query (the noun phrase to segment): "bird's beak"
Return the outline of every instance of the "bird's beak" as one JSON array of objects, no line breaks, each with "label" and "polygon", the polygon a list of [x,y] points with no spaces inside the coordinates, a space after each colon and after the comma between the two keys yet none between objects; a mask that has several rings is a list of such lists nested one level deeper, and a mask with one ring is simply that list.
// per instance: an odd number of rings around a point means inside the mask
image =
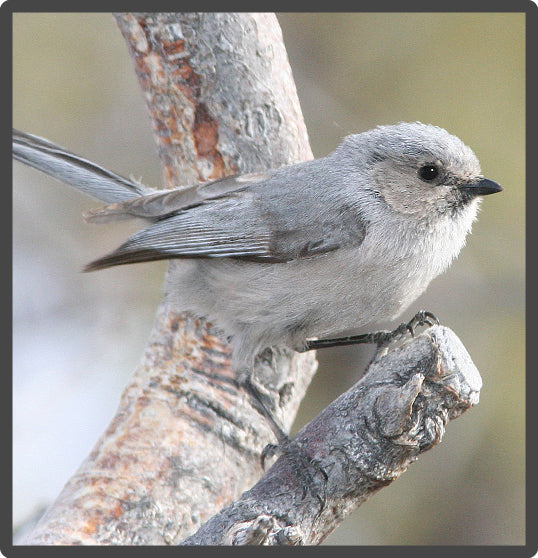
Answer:
[{"label": "bird's beak", "polygon": [[462,184],[459,187],[460,190],[471,196],[482,196],[491,194],[499,192],[503,190],[503,189],[500,185],[493,181],[485,178],[480,178],[475,182]]}]

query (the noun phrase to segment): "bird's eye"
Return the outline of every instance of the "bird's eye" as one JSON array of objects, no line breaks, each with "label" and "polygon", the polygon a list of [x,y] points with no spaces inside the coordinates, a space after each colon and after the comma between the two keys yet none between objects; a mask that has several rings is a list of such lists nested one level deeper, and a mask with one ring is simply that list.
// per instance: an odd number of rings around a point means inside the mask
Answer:
[{"label": "bird's eye", "polygon": [[439,174],[439,169],[434,165],[425,165],[421,167],[418,171],[418,175],[422,180],[427,181],[431,181],[435,179]]}]

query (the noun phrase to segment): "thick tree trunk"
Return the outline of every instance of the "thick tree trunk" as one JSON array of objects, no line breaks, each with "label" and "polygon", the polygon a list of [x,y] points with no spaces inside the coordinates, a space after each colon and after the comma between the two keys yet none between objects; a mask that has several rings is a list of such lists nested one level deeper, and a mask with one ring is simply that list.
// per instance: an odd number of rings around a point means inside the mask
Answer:
[{"label": "thick tree trunk", "polygon": [[[175,544],[197,529],[201,523],[249,488],[261,476],[260,451],[274,439],[264,420],[256,412],[230,372],[229,349],[222,336],[202,320],[177,313],[162,302],[142,361],[121,399],[118,412],[101,439],[28,538],[26,544]],[[309,143],[278,22],[273,14],[154,13],[150,14],[116,14],[116,19],[130,51],[147,103],[163,168],[166,187],[175,187],[235,173],[259,171],[312,158]],[[314,355],[273,350],[260,359],[256,376],[274,403],[275,412],[285,427],[289,429],[316,366]]]}]

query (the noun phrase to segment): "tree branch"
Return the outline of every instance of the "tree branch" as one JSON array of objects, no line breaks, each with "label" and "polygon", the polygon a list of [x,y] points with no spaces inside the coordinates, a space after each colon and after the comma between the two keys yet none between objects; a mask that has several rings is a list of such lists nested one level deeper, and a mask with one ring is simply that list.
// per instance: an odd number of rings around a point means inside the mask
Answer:
[{"label": "tree branch", "polygon": [[445,327],[434,326],[422,334],[374,361],[360,381],[326,408],[322,413],[300,431],[290,447],[255,486],[201,527],[199,531],[184,541],[183,545],[307,545],[318,544],[348,515],[369,497],[394,480],[423,452],[431,448],[441,440],[447,423],[478,402],[481,378],[464,347],[454,333]]},{"label": "tree branch", "polygon": [[[273,440],[271,432],[230,373],[229,348],[221,334],[202,320],[176,313],[165,301],[160,305],[148,346],[130,384],[123,393],[117,413],[96,446],[27,539],[26,544],[175,544],[197,529],[201,523],[251,486],[262,473],[259,454],[265,445]],[[278,22],[273,14],[129,13],[114,16],[129,47],[146,101],[164,170],[164,182],[169,188],[238,172],[252,172],[308,159],[312,156]],[[313,354],[301,355],[286,351],[271,351],[260,357],[255,373],[273,404],[274,411],[286,429],[290,426],[316,366]]]}]

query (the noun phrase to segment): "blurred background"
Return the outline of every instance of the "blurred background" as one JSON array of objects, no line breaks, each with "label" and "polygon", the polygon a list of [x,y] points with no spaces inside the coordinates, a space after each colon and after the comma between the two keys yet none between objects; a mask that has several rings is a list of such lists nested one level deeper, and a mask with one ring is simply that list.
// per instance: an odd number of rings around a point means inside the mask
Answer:
[{"label": "blurred background", "polygon": [[[376,125],[417,120],[442,126],[471,146],[481,162],[484,175],[504,185],[505,192],[486,198],[466,247],[454,265],[406,312],[406,317],[423,308],[432,311],[461,338],[484,379],[480,404],[449,425],[443,443],[423,455],[403,476],[361,506],[324,544],[468,544],[525,545],[525,235],[525,15],[521,13],[353,13],[283,14],[279,16],[315,157],[332,151],[344,135],[363,131]],[[114,414],[122,390],[137,365],[152,326],[154,312],[161,298],[165,262],[123,267],[97,273],[79,273],[85,263],[117,246],[133,229],[130,223],[101,228],[84,224],[80,214],[97,203],[35,171],[13,163],[13,504],[15,544],[22,534],[20,527],[36,516],[55,498],[90,450]],[[113,170],[152,185],[161,185],[161,173],[143,100],[127,50],[111,14],[38,14],[14,14],[13,85],[13,126],[47,138]],[[318,352],[320,366],[296,421],[297,429],[359,379],[372,349],[358,347]]]}]

